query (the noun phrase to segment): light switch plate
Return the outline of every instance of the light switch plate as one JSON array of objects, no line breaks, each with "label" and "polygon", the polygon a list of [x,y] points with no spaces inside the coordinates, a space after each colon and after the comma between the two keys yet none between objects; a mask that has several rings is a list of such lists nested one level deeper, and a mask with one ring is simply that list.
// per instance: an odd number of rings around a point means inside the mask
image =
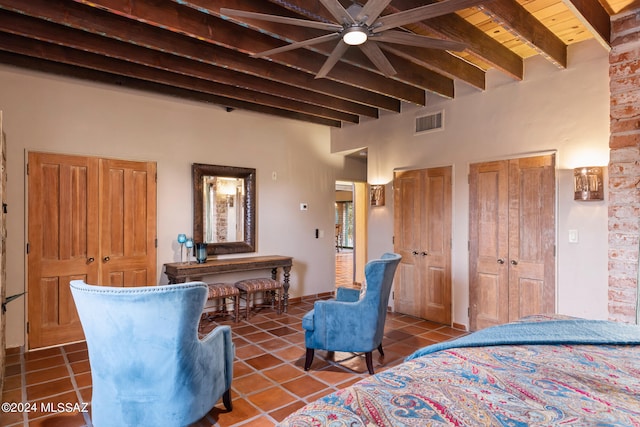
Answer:
[{"label": "light switch plate", "polygon": [[569,232],[569,243],[578,243],[579,239],[578,234],[578,230],[574,229],[570,229]]}]

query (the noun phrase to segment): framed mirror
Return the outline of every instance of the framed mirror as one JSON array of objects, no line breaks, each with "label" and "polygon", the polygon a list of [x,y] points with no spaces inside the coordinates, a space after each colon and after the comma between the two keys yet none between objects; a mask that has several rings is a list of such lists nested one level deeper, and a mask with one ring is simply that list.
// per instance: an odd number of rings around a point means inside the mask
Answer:
[{"label": "framed mirror", "polygon": [[193,235],[194,241],[207,243],[207,254],[212,255],[251,252],[255,252],[255,202],[256,170],[252,168],[246,168],[193,163],[192,168],[194,210],[194,228]]}]

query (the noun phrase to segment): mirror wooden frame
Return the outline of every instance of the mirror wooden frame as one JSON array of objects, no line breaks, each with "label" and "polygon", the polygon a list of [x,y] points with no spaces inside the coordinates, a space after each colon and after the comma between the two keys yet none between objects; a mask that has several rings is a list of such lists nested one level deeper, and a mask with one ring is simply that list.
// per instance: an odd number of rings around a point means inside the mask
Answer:
[{"label": "mirror wooden frame", "polygon": [[208,255],[255,252],[255,204],[256,170],[252,168],[233,167],[194,163],[192,167],[193,194],[194,210],[193,237],[195,242],[203,242],[203,207],[204,203],[203,196],[203,176],[215,176],[237,178],[243,178],[245,195],[244,218],[244,241],[215,243],[208,243],[207,248]]}]

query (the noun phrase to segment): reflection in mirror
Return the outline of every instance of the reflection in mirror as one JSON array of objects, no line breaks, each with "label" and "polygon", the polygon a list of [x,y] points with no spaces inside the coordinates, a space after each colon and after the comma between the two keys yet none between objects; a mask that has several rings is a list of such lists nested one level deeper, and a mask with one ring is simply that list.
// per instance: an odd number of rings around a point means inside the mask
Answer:
[{"label": "reflection in mirror", "polygon": [[244,240],[244,228],[243,224],[244,212],[244,178],[223,177],[204,175],[203,180],[203,195],[204,199],[203,214],[204,242],[209,243],[236,242]]},{"label": "reflection in mirror", "polygon": [[193,164],[194,228],[194,239],[198,242],[207,243],[207,251],[209,255],[247,252],[255,251],[254,209],[255,201],[255,169],[199,164]]}]

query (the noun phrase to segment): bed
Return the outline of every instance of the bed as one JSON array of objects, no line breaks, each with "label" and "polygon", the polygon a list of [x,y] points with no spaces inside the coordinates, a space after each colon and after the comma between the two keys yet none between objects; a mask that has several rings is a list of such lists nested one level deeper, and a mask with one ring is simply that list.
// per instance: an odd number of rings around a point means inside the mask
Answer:
[{"label": "bed", "polygon": [[521,321],[485,329],[458,339],[420,349],[407,358],[403,363],[322,398],[293,413],[281,423],[281,427],[441,426],[640,426],[640,327],[613,322],[550,316],[532,316]]}]

